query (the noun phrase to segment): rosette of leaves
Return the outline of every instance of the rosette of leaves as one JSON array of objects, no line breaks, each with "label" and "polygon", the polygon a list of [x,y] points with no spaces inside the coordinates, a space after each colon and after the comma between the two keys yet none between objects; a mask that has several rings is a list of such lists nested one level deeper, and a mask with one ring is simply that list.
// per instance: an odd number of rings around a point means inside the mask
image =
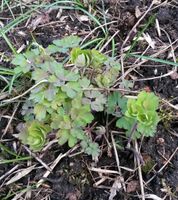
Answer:
[{"label": "rosette of leaves", "polygon": [[137,99],[129,99],[127,103],[127,109],[124,116],[118,120],[116,124],[119,128],[123,128],[127,130],[127,134],[128,136],[134,124],[137,124],[135,132],[134,137],[138,138],[142,135],[147,136],[153,136],[156,131],[156,129],[157,125],[160,120],[160,119],[156,110],[158,109],[159,101],[158,97],[153,93],[147,93],[146,91],[142,91],[138,96]]},{"label": "rosette of leaves", "polygon": [[98,74],[95,78],[96,84],[99,86],[97,87],[103,88],[103,87],[107,88],[113,85],[115,82],[119,74],[120,69],[120,65],[117,61],[116,62],[114,58],[108,58],[104,63],[103,67],[102,72]]},{"label": "rosette of leaves", "polygon": [[35,121],[30,122],[26,123],[24,128],[21,131],[18,136],[19,139],[25,144],[29,145],[30,149],[34,151],[34,152],[39,151],[44,147],[47,141],[46,137],[48,133],[49,133],[51,129],[49,125],[47,125],[35,120]]},{"label": "rosette of leaves", "polygon": [[90,50],[91,49],[84,50],[86,49],[74,48],[73,48],[70,55],[71,58],[71,62],[77,67],[90,67],[96,69],[102,67],[102,66],[107,59],[107,57],[105,55],[94,49]]}]

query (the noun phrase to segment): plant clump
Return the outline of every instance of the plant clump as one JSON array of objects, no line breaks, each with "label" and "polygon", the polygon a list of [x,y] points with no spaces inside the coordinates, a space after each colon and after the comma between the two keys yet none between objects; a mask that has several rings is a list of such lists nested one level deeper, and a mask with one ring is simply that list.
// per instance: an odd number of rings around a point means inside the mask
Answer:
[{"label": "plant clump", "polygon": [[[45,49],[38,45],[26,51],[25,53],[17,54],[11,62],[16,66],[14,70],[17,74],[22,73],[31,78],[31,79],[35,85],[31,90],[29,97],[23,106],[22,112],[26,121],[25,129],[20,133],[19,137],[24,144],[28,144],[33,151],[40,151],[46,143],[46,137],[49,130],[45,127],[50,127],[50,130],[56,133],[56,137],[60,145],[67,143],[69,147],[72,147],[79,142],[81,143],[81,147],[85,152],[93,157],[97,157],[99,154],[99,145],[93,141],[91,134],[87,134],[86,127],[94,120],[93,111],[103,111],[107,100],[104,92],[96,91],[91,90],[95,87],[99,87],[103,80],[98,80],[98,73],[108,69],[107,81],[104,86],[108,87],[115,81],[112,77],[110,81],[111,76],[108,72],[112,70],[112,67],[116,69],[116,60],[112,63],[108,64],[110,58],[96,50],[83,50],[78,47],[80,40],[77,36],[69,36],[60,40],[56,40]],[[67,54],[72,49],[68,63],[66,61],[67,55],[65,58],[56,60],[55,55]],[[119,73],[120,67],[117,63],[117,73]],[[73,67],[68,67],[67,63],[73,64]],[[94,73],[94,78],[90,75]],[[25,135],[25,140],[23,135]]]},{"label": "plant clump", "polygon": [[157,111],[159,103],[159,99],[158,98],[155,94],[151,92],[151,93],[145,91],[141,91],[143,92],[140,92],[137,98],[138,99],[129,99],[127,102],[127,109],[122,118],[118,119],[116,124],[119,128],[123,128],[127,130],[127,135],[129,136],[131,130],[135,123],[136,125],[136,130],[134,136],[135,138],[139,138],[143,135],[147,137],[149,136],[153,136],[156,131],[156,129],[157,125],[160,120]]}]

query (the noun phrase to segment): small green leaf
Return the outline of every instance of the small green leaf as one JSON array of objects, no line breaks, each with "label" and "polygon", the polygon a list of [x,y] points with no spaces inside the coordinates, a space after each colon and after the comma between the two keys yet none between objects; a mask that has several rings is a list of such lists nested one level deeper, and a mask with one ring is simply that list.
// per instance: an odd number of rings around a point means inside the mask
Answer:
[{"label": "small green leaf", "polygon": [[37,82],[38,82],[47,78],[48,77],[48,73],[41,69],[37,68],[32,74],[32,79],[36,81]]},{"label": "small green leaf", "polygon": [[68,139],[68,146],[71,147],[75,146],[78,141],[77,138],[71,135],[70,136]]},{"label": "small green leaf", "polygon": [[63,38],[63,39],[58,40],[54,40],[53,43],[54,44],[60,48],[60,52],[65,53],[67,52],[69,48],[73,48],[78,46],[81,40],[78,36],[75,36],[71,35],[73,36],[68,36]]},{"label": "small green leaf", "polygon": [[45,109],[44,105],[40,104],[38,104],[34,106],[34,113],[36,117],[37,120],[42,121],[44,118],[45,120],[46,114],[46,107]]},{"label": "small green leaf", "polygon": [[17,54],[14,58],[11,63],[12,63],[12,64],[17,66],[14,71],[16,72],[14,73],[18,73],[21,72],[25,73],[29,72],[31,68],[31,64],[28,62],[27,61],[27,60],[23,54]]},{"label": "small green leaf", "polygon": [[106,60],[107,62],[107,57],[105,55],[94,49],[91,50],[91,55],[92,59],[91,66],[94,68],[100,68],[105,62]]},{"label": "small green leaf", "polygon": [[77,94],[77,93],[81,91],[81,88],[79,83],[77,82],[68,82],[68,83],[61,87],[61,90],[64,92],[66,92],[67,96],[71,98],[74,98]]},{"label": "small green leaf", "polygon": [[90,84],[90,80],[85,77],[79,80],[80,87],[81,86],[83,88],[88,88]]},{"label": "small green leaf", "polygon": [[59,145],[61,145],[61,146],[65,144],[69,139],[70,138],[70,134],[69,130],[61,129],[57,132],[57,133],[56,137],[57,135]]},{"label": "small green leaf", "polygon": [[43,148],[46,143],[46,137],[47,133],[52,129],[49,126],[37,121],[33,121],[29,123],[26,123],[26,125],[23,129],[18,136],[18,137],[24,144],[28,144],[29,145],[31,150],[35,151],[39,151]]}]

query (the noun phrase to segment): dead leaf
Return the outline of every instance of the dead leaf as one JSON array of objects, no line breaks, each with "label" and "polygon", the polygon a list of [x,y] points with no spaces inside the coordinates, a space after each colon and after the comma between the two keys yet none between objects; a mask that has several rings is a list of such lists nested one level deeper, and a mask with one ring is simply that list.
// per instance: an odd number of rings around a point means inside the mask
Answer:
[{"label": "dead leaf", "polygon": [[127,187],[127,193],[136,192],[134,191],[138,190],[139,186],[139,182],[135,180],[128,182]]},{"label": "dead leaf", "polygon": [[155,42],[148,33],[145,34],[144,32],[143,35],[144,39],[145,39],[152,49],[155,49]]},{"label": "dead leaf", "polygon": [[49,13],[40,13],[42,14],[38,15],[33,19],[28,27],[31,31],[33,31],[40,25],[47,23],[49,23],[50,19],[49,21]]},{"label": "dead leaf", "polygon": [[[174,71],[173,71],[174,72],[170,74],[171,79],[176,80],[178,79],[178,74],[176,70]],[[167,71],[170,72],[171,72],[171,71]]]},{"label": "dead leaf", "polygon": [[89,17],[86,15],[80,15],[79,18],[80,21],[84,22],[89,21]]},{"label": "dead leaf", "polygon": [[116,196],[117,192],[119,192],[122,187],[122,181],[123,181],[121,177],[117,177],[117,178],[113,184],[111,190],[110,188],[110,193],[109,200],[114,200],[112,199]]},{"label": "dead leaf", "polygon": [[31,166],[27,168],[19,170],[17,174],[11,178],[8,182],[5,183],[5,185],[8,185],[13,183],[17,181],[22,178],[28,174],[34,169],[36,165],[32,165],[34,166]]},{"label": "dead leaf", "polygon": [[137,5],[135,9],[135,14],[136,18],[139,18],[142,14],[142,13]]}]

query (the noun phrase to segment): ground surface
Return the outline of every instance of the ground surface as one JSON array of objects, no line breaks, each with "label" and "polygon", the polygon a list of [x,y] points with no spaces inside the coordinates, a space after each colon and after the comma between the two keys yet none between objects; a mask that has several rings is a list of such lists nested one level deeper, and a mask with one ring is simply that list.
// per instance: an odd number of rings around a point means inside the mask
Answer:
[{"label": "ground surface", "polygon": [[[60,200],[68,199],[71,200],[102,200],[123,199],[130,200],[141,199],[140,193],[141,187],[133,152],[123,149],[118,148],[118,155],[122,172],[122,177],[124,180],[125,189],[119,187],[117,194],[112,198],[113,187],[118,187],[122,181],[116,172],[118,171],[115,152],[114,149],[101,142],[102,152],[97,163],[93,161],[87,155],[81,154],[76,150],[70,153],[67,146],[61,147],[55,142],[48,151],[41,154],[32,155],[32,157],[38,156],[45,164],[50,165],[62,153],[67,155],[62,158],[49,176],[44,179],[40,187],[36,187],[36,183],[42,178],[46,170],[42,164],[34,158],[27,161],[11,162],[0,164],[0,199],[32,199],[39,200],[43,199]],[[164,119],[159,124],[155,137],[151,138],[146,138],[137,141],[143,158],[147,165],[147,169],[143,170],[143,185],[146,195],[151,194],[150,199],[170,199],[174,200],[178,199],[178,111],[178,76],[175,72],[171,77],[168,73],[173,70],[173,66],[165,63],[138,59],[130,57],[124,61],[125,72],[127,80],[131,80],[134,84],[130,91],[138,91],[144,89],[149,90],[154,92],[163,100],[160,107],[160,112]],[[91,2],[81,8],[98,18],[101,24],[109,23],[102,26],[108,31],[108,38],[112,37],[114,33],[118,32],[114,38],[116,48],[114,54],[120,59],[120,54],[124,49],[132,44],[134,38],[143,28],[149,21],[150,17],[155,16],[157,23],[157,27],[155,19],[147,28],[144,33],[150,35],[147,41],[143,37],[133,47],[132,52],[136,52],[147,55],[152,55],[156,54],[156,57],[165,60],[177,61],[178,53],[178,4],[174,1],[159,1],[150,8],[151,1],[130,0],[126,1],[106,1],[102,0],[95,4]],[[91,34],[86,41],[105,36],[100,27],[92,32],[98,25],[85,13],[81,10],[75,9],[68,10],[63,8],[48,9],[48,13],[44,8],[35,9],[34,12],[20,23],[10,28],[5,34],[16,49],[25,49],[33,38],[44,47],[50,44],[54,39],[58,39],[66,35],[74,34],[84,38],[91,32]],[[0,119],[1,148],[0,157],[0,161],[15,159],[14,153],[21,156],[29,156],[29,152],[12,135],[17,132],[16,127],[22,119],[20,112],[21,105],[13,104],[9,104],[1,108]],[[16,18],[29,10],[34,5],[38,5],[39,1],[32,1],[27,5],[25,0],[23,5],[11,3],[7,6],[6,1],[3,1],[0,17],[0,25],[5,27]],[[7,68],[11,67],[9,61],[13,54],[2,34],[0,38],[0,65]],[[14,94],[17,94],[28,88],[27,82],[22,79],[21,85],[16,87]],[[21,179],[17,180],[10,184],[6,183],[15,175],[19,173],[21,169],[26,169],[21,172],[26,174]],[[105,116],[101,113],[96,117],[98,125],[106,125]],[[110,42],[102,51],[110,54],[112,46]],[[0,95],[1,100],[9,98],[8,93],[2,91]],[[6,83],[1,76],[0,87],[3,89]],[[115,134],[115,141],[120,141],[120,134]],[[48,6],[56,1],[44,1]],[[62,4],[63,5],[74,7],[72,3]],[[32,165],[33,169],[27,173],[27,169]],[[110,132],[113,128],[112,125],[108,127]],[[139,21],[147,11],[149,12]],[[94,43],[91,48],[96,47]],[[112,143],[110,136],[108,140]],[[122,143],[126,144],[126,140]],[[108,39],[106,39],[103,46]]]}]

